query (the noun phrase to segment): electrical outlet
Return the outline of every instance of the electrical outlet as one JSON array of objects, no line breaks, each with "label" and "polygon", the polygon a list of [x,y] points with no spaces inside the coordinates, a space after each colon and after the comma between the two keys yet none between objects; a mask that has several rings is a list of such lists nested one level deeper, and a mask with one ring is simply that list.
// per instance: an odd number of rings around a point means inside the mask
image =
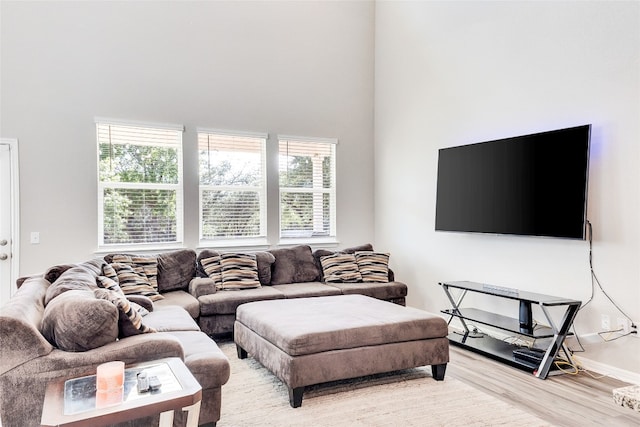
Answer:
[{"label": "electrical outlet", "polygon": [[615,329],[621,330],[622,333],[627,334],[631,331],[631,327],[630,323],[628,319],[623,317],[618,317],[617,320],[617,328]]},{"label": "electrical outlet", "polygon": [[607,315],[603,314],[601,317],[601,328],[603,331],[607,331],[611,330],[610,318],[609,315]]}]

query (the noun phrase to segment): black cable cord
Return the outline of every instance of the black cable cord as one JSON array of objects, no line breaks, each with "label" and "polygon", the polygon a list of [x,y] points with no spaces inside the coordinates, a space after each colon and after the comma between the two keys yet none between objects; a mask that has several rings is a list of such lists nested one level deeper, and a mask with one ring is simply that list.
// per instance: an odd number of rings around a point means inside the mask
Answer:
[{"label": "black cable cord", "polygon": [[[589,247],[589,265],[591,277],[591,293],[590,298],[579,308],[579,312],[590,303],[594,299],[596,284],[608,300],[613,304],[616,309],[628,319],[631,323],[632,328],[635,328],[636,326],[630,316],[628,316],[606,292],[600,282],[595,273],[593,265],[593,235],[592,224],[587,220]],[[575,324],[572,325],[574,335],[581,349],[580,352],[585,350],[581,342],[575,329]],[[636,332],[633,331],[622,336],[626,336]]]},{"label": "black cable cord", "polygon": [[602,292],[606,297],[622,315],[624,315],[631,323],[631,327],[636,327],[633,321],[629,315],[609,296],[601,284],[595,273],[593,266],[592,237],[592,225],[588,220],[587,222],[589,233],[589,261],[590,269],[592,280],[592,294],[590,300],[581,307],[582,308],[592,300],[593,298],[595,286],[594,285],[594,280]]}]

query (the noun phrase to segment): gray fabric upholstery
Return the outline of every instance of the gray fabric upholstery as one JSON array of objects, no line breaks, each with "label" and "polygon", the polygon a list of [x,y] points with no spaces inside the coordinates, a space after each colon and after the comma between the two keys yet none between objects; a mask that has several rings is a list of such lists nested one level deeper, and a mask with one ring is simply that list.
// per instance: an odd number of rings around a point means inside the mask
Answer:
[{"label": "gray fabric upholstery", "polygon": [[360,295],[347,295],[289,300],[267,301],[249,303],[239,306],[236,314],[237,322],[247,327],[291,356],[296,356],[323,352],[331,350],[353,348],[425,339],[446,337],[448,333],[448,326],[445,320],[438,316],[415,308],[405,307]]},{"label": "gray fabric upholstery", "polygon": [[189,285],[189,293],[197,299],[199,296],[215,293],[217,290],[216,284],[213,279],[209,278],[195,277],[197,278],[192,279]]},{"label": "gray fabric upholstery", "polygon": [[271,286],[282,293],[286,298],[299,298],[321,296],[341,295],[343,293],[338,289],[319,282],[307,282],[305,283],[297,283],[278,285]]},{"label": "gray fabric upholstery", "polygon": [[406,284],[399,282],[375,283],[376,282],[358,283],[327,283],[327,286],[335,287],[341,290],[342,294],[347,295],[354,294],[365,295],[374,298],[385,300],[389,300],[397,298],[404,298],[407,294],[407,288]]},{"label": "gray fabric upholstery", "polygon": [[[252,356],[284,382],[290,389],[290,397],[294,389],[314,384],[425,365],[445,365],[449,360],[448,326],[442,317],[419,310],[400,306],[360,295],[351,295],[269,301],[249,303],[239,307],[234,328],[234,339],[238,347]],[[293,407],[297,405],[290,400]]]},{"label": "gray fabric upholstery", "polygon": [[231,314],[220,314],[200,317],[198,321],[200,327],[203,332],[210,336],[223,335],[227,335],[233,331],[235,320],[235,313]]},{"label": "gray fabric upholstery", "polygon": [[235,341],[253,357],[291,388],[356,377],[427,365],[436,365],[449,363],[449,342],[447,338],[436,338],[356,348],[340,349],[298,356],[291,356],[243,325],[237,324],[234,331]]},{"label": "gray fabric upholstery", "polygon": [[255,253],[257,264],[258,274],[261,285],[266,286],[271,284],[272,278],[272,266],[275,262],[275,258],[273,254],[269,252],[263,251],[259,251]]},{"label": "gray fabric upholstery", "polygon": [[306,245],[301,245],[290,248],[276,249],[268,251],[275,255],[275,262],[273,265],[271,283],[273,285],[304,282],[312,282],[318,280],[320,276],[320,272],[315,262],[310,246]]},{"label": "gray fabric upholstery", "polygon": [[201,332],[196,333],[183,331],[173,331],[170,335],[179,341],[184,351],[184,361],[186,365],[204,389],[220,387],[228,381],[230,374],[230,366],[226,357],[214,341],[210,339],[207,335]]},{"label": "gray fabric upholstery", "polygon": [[204,295],[198,298],[200,305],[200,317],[221,314],[234,314],[239,305],[247,302],[277,299],[283,299],[284,295],[271,287],[262,287],[253,289],[229,290],[219,291],[213,294],[208,295]]},{"label": "gray fabric upholstery", "polygon": [[[39,425],[46,386],[50,380],[63,377],[71,378],[95,373],[96,365],[113,360],[123,360],[127,365],[169,357],[180,357],[203,387],[200,423],[215,423],[220,419],[221,396],[221,385],[227,381],[229,376],[229,362],[212,339],[200,331],[192,316],[182,308],[168,305],[164,300],[151,304],[152,311],[143,318],[145,322],[167,331],[131,336],[85,351],[74,352],[64,351],[51,345],[39,330],[45,311],[44,302],[47,290],[52,285],[42,276],[35,276],[21,280],[21,286],[9,302],[0,308],[0,411],[1,423],[6,426]],[[61,302],[68,298],[73,311],[86,304],[83,299],[76,299],[75,305],[72,297],[79,291],[70,288],[54,297],[51,304],[60,298]],[[167,300],[182,301],[188,299],[198,307],[196,298],[183,291],[173,291]],[[78,272],[86,278],[100,273],[89,268]],[[185,421],[182,414],[176,413],[174,426],[183,426]],[[58,275],[58,279],[74,267],[70,267]],[[89,280],[77,281],[77,274],[73,281],[84,284]],[[76,329],[81,329],[86,322],[82,322]],[[105,300],[95,300],[103,303],[112,304]]]},{"label": "gray fabric upholstery", "polygon": [[200,314],[200,306],[197,299],[186,291],[178,290],[162,293],[164,299],[154,302],[154,307],[172,306],[176,305],[185,309],[190,314],[192,318],[197,318]]},{"label": "gray fabric upholstery", "polygon": [[67,269],[62,273],[58,277],[47,290],[44,302],[45,306],[53,299],[60,294],[69,290],[74,290],[93,289],[97,288],[96,277],[102,273],[102,266],[105,262],[100,259],[94,259]]},{"label": "gray fabric upholstery", "polygon": [[190,282],[196,273],[196,252],[190,249],[183,249],[159,254],[157,258],[158,262],[158,268],[157,277],[158,289],[161,293],[178,290],[187,290]]},{"label": "gray fabric upholstery", "polygon": [[84,351],[100,347],[108,343],[116,341],[119,335],[118,327],[119,311],[117,307],[109,301],[96,298],[92,290],[86,289],[77,289],[64,292],[53,299],[46,305],[41,324],[41,331],[43,335],[50,343],[63,350],[72,352],[79,351]]},{"label": "gray fabric upholstery", "polygon": [[0,376],[34,358],[45,356],[55,348],[43,337],[38,328],[42,320],[44,309],[44,299],[46,291],[51,284],[42,277],[34,277],[26,279],[11,299],[10,303],[0,307]]},{"label": "gray fabric upholstery", "polygon": [[159,306],[152,312],[143,317],[143,323],[147,326],[154,328],[157,332],[178,331],[200,331],[200,329],[195,321],[186,310],[181,307],[173,305],[168,305],[166,306]]}]

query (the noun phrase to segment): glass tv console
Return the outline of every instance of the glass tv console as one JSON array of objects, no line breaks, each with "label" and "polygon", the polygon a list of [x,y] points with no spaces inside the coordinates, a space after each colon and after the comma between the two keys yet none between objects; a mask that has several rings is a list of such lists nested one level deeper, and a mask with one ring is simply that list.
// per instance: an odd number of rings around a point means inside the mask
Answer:
[{"label": "glass tv console", "polygon": [[[449,324],[454,317],[461,322],[463,331],[450,333],[448,337],[451,344],[460,346],[508,364],[512,366],[532,372],[536,377],[544,379],[557,367],[554,363],[561,349],[568,363],[573,365],[571,355],[564,344],[565,338],[571,334],[569,330],[581,305],[581,301],[540,294],[486,284],[464,281],[440,283],[453,308],[441,311],[450,316]],[[519,316],[514,318],[479,309],[460,307],[468,292],[473,292],[519,301]],[[485,334],[475,334],[469,327],[468,323],[477,323],[490,326],[516,335],[528,337],[545,346],[533,352],[504,340],[492,337]],[[538,325],[533,322],[532,305],[540,306],[548,325]],[[559,322],[554,321],[553,311],[560,310],[560,316],[554,312],[556,318],[561,317]]]}]

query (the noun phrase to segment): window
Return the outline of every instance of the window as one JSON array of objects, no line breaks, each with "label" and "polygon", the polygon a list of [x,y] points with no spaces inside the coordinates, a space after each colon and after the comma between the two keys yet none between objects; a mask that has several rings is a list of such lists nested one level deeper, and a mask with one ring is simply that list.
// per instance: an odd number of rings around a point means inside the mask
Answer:
[{"label": "window", "polygon": [[198,134],[200,189],[200,241],[217,241],[245,239],[259,240],[266,243],[266,134],[242,133],[199,129]]},{"label": "window", "polygon": [[96,119],[98,151],[98,182],[99,242],[100,246],[117,244],[131,246],[162,243],[172,243],[183,242],[183,218],[182,137],[183,127],[175,125],[155,125],[119,122],[107,119]]},{"label": "window", "polygon": [[280,239],[293,238],[335,237],[336,207],[335,157],[337,140],[329,139],[279,136],[279,172],[280,194]]}]

